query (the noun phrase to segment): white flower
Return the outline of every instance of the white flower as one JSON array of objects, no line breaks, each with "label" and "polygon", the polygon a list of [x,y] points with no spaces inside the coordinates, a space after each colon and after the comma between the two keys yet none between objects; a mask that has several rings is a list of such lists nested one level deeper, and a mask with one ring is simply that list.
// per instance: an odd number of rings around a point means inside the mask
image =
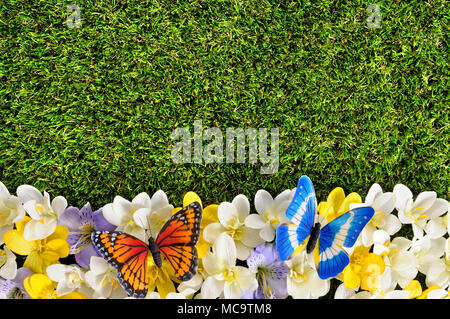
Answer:
[{"label": "white flower", "polygon": [[[186,299],[186,296],[181,293],[169,292],[166,296],[165,300],[166,299]],[[159,293],[157,292],[148,292],[145,298],[146,299],[161,299],[161,297]],[[135,298],[129,297],[126,299],[133,299]]]},{"label": "white flower", "polygon": [[352,289],[346,288],[344,283],[343,283],[338,286],[338,287],[335,292],[335,299],[369,299],[372,295],[372,293],[368,291],[363,291],[356,293],[356,289]]},{"label": "white flower", "polygon": [[316,299],[327,294],[330,288],[329,279],[325,280],[320,279],[315,268],[311,267],[310,262],[307,261],[306,251],[304,249],[291,260],[285,261],[289,269],[287,279],[287,293],[295,299]]},{"label": "white flower", "polygon": [[5,278],[3,279],[11,280],[15,278],[17,273],[17,269],[16,256],[5,244],[4,249],[0,249],[0,277]]},{"label": "white flower", "polygon": [[373,234],[377,229],[381,229],[388,233],[391,236],[401,229],[401,224],[398,218],[390,212],[394,211],[395,201],[395,197],[393,193],[389,192],[383,193],[381,186],[375,182],[370,188],[363,204],[350,204],[350,210],[358,207],[371,206],[375,211],[374,215],[368,224],[364,228],[361,234],[362,244],[367,247],[371,246],[373,243]]},{"label": "white flower", "polygon": [[190,279],[190,280],[182,282],[178,285],[177,290],[182,294],[187,297],[192,297],[201,287],[203,282],[203,278],[201,274],[197,273]]},{"label": "white flower", "polygon": [[439,217],[432,219],[428,221],[425,227],[425,232],[431,237],[429,238],[436,239],[442,237],[447,233],[447,222],[448,214],[445,216]]},{"label": "white flower", "polygon": [[405,290],[395,290],[396,285],[395,276],[392,271],[391,267],[386,267],[384,272],[380,277],[379,282],[379,286],[376,291],[372,293],[371,299],[409,299],[409,291]]},{"label": "white flower", "polygon": [[103,215],[107,221],[116,226],[118,231],[123,231],[136,237],[144,241],[148,241],[146,230],[150,230],[150,234],[154,237],[164,224],[170,217],[174,206],[169,204],[166,194],[162,190],[158,190],[151,199],[148,194],[144,192],[137,195],[131,202],[120,196],[116,196],[112,202],[103,207]]},{"label": "white flower", "polygon": [[254,202],[256,210],[258,214],[251,214],[246,217],[245,222],[246,227],[259,230],[259,235],[264,241],[269,242],[274,241],[276,228],[283,222],[289,222],[285,216],[286,211],[294,194],[289,188],[280,194],[274,199],[272,197],[266,190],[258,190],[255,196]]},{"label": "white flower", "polygon": [[53,281],[58,283],[57,285],[56,292],[58,296],[62,296],[74,291],[78,291],[88,296],[92,294],[91,289],[87,285],[85,278],[85,274],[83,270],[78,266],[74,265],[52,264],[46,268],[46,272],[49,278]]},{"label": "white flower", "polygon": [[436,218],[444,214],[449,208],[449,202],[444,199],[438,198],[436,192],[432,191],[421,192],[414,201],[413,199],[413,195],[409,188],[402,184],[397,184],[394,188],[394,193],[396,196],[396,201],[395,206],[398,211],[398,216],[401,222],[405,224],[412,224],[414,235],[414,237],[421,238],[426,227],[428,221]]},{"label": "white flower", "polygon": [[378,230],[374,232],[373,238],[374,240],[373,253],[377,254],[383,257],[386,266],[391,267],[392,273],[392,279],[403,288],[407,286],[411,280],[415,278],[418,272],[417,268],[418,266],[418,262],[416,256],[409,250],[412,245],[412,241],[402,237],[395,237],[391,243],[389,234],[382,230]]},{"label": "white flower", "polygon": [[390,267],[386,267],[385,270],[379,279],[379,284],[377,289],[373,292],[365,291],[361,291],[357,293],[355,290],[346,288],[344,284],[341,284],[337,289],[335,293],[335,298],[338,299],[409,299],[409,292],[406,290],[395,290],[396,283],[393,279],[392,271]]},{"label": "white flower", "polygon": [[450,293],[448,290],[442,289],[434,289],[430,291],[429,291],[427,295],[427,299],[450,299]]},{"label": "white flower", "polygon": [[34,187],[29,185],[20,185],[17,190],[17,197],[24,203],[23,206],[25,210],[30,216],[32,219],[26,225],[24,229],[24,239],[31,241],[46,238],[54,232],[59,219],[67,206],[67,202],[64,197],[60,196],[55,197],[51,202],[50,199],[50,195],[46,192],[42,193]]},{"label": "white flower", "polygon": [[429,235],[425,235],[425,236],[419,239],[414,239],[410,251],[416,256],[418,263],[418,269],[422,274],[427,274],[430,268],[440,261],[440,257],[443,256],[445,248],[445,239],[442,237],[435,239],[431,239]]},{"label": "white flower", "polygon": [[0,245],[4,243],[3,240],[3,235],[14,227],[14,223],[21,221],[25,216],[25,211],[20,200],[15,196],[11,195],[5,185],[0,181]]},{"label": "white flower", "polygon": [[245,220],[250,212],[250,205],[246,196],[242,195],[237,195],[232,202],[222,202],[218,208],[218,215],[219,223],[212,223],[206,226],[203,232],[203,237],[207,242],[214,243],[223,232],[231,236],[235,243],[237,252],[237,259],[244,260],[249,257],[251,249],[263,243],[264,241],[259,235],[259,230],[250,228],[245,225]]},{"label": "white flower", "polygon": [[107,298],[114,299],[118,299],[125,298],[127,294],[118,281],[117,276],[117,270],[111,266],[101,257],[93,256],[90,261],[90,270],[86,272],[85,279],[88,284],[94,291],[92,298],[97,299]]},{"label": "white flower", "polygon": [[445,242],[445,253],[444,257],[436,261],[429,267],[427,272],[426,283],[428,287],[436,285],[444,289],[448,288],[450,285],[450,238],[447,238]]},{"label": "white flower", "polygon": [[214,299],[223,295],[225,299],[240,299],[243,293],[251,293],[257,288],[258,284],[254,273],[247,268],[242,266],[236,266],[237,253],[235,244],[232,238],[223,232],[213,244],[213,252],[207,252],[203,259],[203,265],[206,272],[209,276],[204,281],[202,285],[201,292],[202,297],[206,299]]}]

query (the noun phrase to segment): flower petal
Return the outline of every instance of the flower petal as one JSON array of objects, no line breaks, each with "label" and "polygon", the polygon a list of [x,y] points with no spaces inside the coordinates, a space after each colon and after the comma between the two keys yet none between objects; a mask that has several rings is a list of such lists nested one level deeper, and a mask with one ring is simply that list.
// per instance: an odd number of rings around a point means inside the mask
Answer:
[{"label": "flower petal", "polygon": [[68,204],[66,199],[62,196],[56,196],[52,201],[52,202],[51,206],[54,211],[58,217],[58,218],[62,215]]},{"label": "flower petal", "polygon": [[220,296],[220,295],[224,290],[224,281],[217,280],[217,279],[211,276],[205,279],[203,283],[201,288],[201,292],[202,298],[207,299],[215,299]]},{"label": "flower petal", "polygon": [[428,222],[425,229],[427,234],[433,239],[436,239],[441,237],[445,235],[447,231],[447,230],[440,217],[437,218],[433,219]]},{"label": "flower petal", "polygon": [[444,199],[438,198],[437,198],[433,204],[427,211],[426,213],[430,219],[436,218],[444,214],[449,208],[449,202]]},{"label": "flower petal", "polygon": [[265,190],[261,189],[256,192],[254,200],[255,208],[258,213],[263,215],[267,213],[271,209],[273,201],[273,199],[269,192]]},{"label": "flower petal", "polygon": [[[151,208],[151,200],[148,194],[144,192],[142,192],[134,197],[131,203],[132,205],[136,210],[142,208]],[[121,203],[125,204],[127,207],[126,202],[124,202]]]},{"label": "flower petal", "polygon": [[55,287],[51,280],[46,275],[42,274],[33,274],[32,276],[28,277],[24,280],[24,287],[28,294],[34,299],[42,299],[46,297],[48,293],[53,292]]},{"label": "flower petal", "polygon": [[233,240],[228,234],[222,233],[213,244],[213,249],[214,253],[218,258],[222,259],[229,268],[235,265],[236,261],[236,246]]},{"label": "flower petal", "polygon": [[437,196],[436,192],[432,191],[427,191],[419,194],[414,202],[412,209],[420,209],[424,211],[428,210],[434,203],[437,197]]},{"label": "flower petal", "polygon": [[230,227],[235,225],[238,220],[238,211],[237,213],[235,206],[231,203],[227,202],[223,202],[219,205],[218,210],[218,218],[221,224],[226,227]]},{"label": "flower petal", "polygon": [[206,241],[210,243],[214,243],[220,235],[220,234],[224,232],[225,230],[221,223],[211,223],[204,228],[203,233],[203,237]]},{"label": "flower petal", "polygon": [[235,208],[237,212],[239,220],[239,221],[243,223],[246,217],[249,215],[250,211],[250,205],[249,201],[245,195],[239,194],[233,199],[232,204]]},{"label": "flower petal", "polygon": [[31,200],[34,200],[39,203],[42,203],[44,198],[41,192],[36,188],[30,185],[22,185],[17,188],[16,194],[23,203],[25,203]]},{"label": "flower petal", "polygon": [[266,224],[266,223],[263,219],[259,214],[250,214],[246,217],[245,222],[245,226],[254,229],[259,229],[263,228]]},{"label": "flower petal", "polygon": [[17,230],[11,230],[7,232],[6,232],[4,236],[3,237],[5,243],[7,247],[13,251],[15,253],[21,255],[28,255],[34,248],[31,242],[24,239]]},{"label": "flower petal", "polygon": [[383,193],[382,190],[381,186],[377,183],[374,183],[370,188],[367,194],[365,199],[365,203],[371,205],[375,200],[375,199]]},{"label": "flower petal", "polygon": [[199,202],[203,209],[203,207],[202,202],[200,198],[195,192],[190,191],[186,193],[183,198],[183,207],[185,207],[189,205],[194,202]]},{"label": "flower petal", "polygon": [[398,184],[394,186],[393,192],[396,196],[396,200],[395,207],[399,210],[404,210],[406,205],[407,201],[413,198],[413,195],[410,189],[406,186],[402,184]]}]

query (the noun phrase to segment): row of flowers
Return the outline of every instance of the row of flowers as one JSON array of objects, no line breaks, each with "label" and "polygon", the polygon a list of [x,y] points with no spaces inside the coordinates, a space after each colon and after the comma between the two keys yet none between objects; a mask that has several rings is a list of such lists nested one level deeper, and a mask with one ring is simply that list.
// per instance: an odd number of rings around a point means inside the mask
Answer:
[{"label": "row of flowers", "polygon": [[[204,206],[197,193],[189,192],[183,196],[183,207],[197,200],[202,206],[203,210],[198,247],[198,272],[189,281],[181,282],[176,279],[168,262],[164,260],[162,267],[156,267],[152,258],[148,258],[150,285],[147,298],[288,298],[317,298],[330,294],[330,280],[337,280],[341,283],[334,292],[334,298],[449,298],[450,272],[450,203],[432,191],[421,192],[415,199],[406,185],[397,184],[391,192],[384,192],[379,184],[374,183],[363,200],[356,192],[346,195],[340,186],[329,193],[327,200],[319,203],[319,212],[327,222],[353,208],[370,205],[376,212],[362,232],[353,248],[347,250],[351,262],[337,278],[321,280],[304,250],[286,262],[279,259],[274,242],[277,227],[286,221],[285,212],[295,193],[295,189],[287,189],[274,198],[266,190],[259,190],[254,197],[254,213],[247,196],[239,195],[229,202]],[[118,282],[117,271],[96,253],[91,241],[91,232],[98,230],[120,230],[147,241],[149,233],[154,237],[169,218],[182,207],[172,206],[163,190],[159,190],[150,197],[147,193],[140,193],[130,201],[117,195],[112,202],[93,212],[89,203],[80,209],[69,205],[62,195],[51,199],[49,194],[28,185],[19,186],[14,196],[0,181],[0,298],[126,298],[127,294]],[[397,235],[411,233],[411,239]],[[417,280],[420,273],[425,280]]]}]

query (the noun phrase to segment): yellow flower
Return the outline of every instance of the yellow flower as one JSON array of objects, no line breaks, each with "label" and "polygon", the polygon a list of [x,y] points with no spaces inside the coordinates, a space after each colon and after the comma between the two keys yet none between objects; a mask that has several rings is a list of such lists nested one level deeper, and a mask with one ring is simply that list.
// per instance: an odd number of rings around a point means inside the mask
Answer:
[{"label": "yellow flower", "polygon": [[403,289],[406,290],[409,292],[409,299],[413,299],[421,296],[423,292],[422,293],[422,288],[420,282],[416,280],[413,280]]},{"label": "yellow flower", "polygon": [[382,257],[373,253],[369,253],[370,247],[366,247],[362,245],[355,248],[350,258],[350,262],[343,271],[343,279],[345,287],[351,289],[356,289],[360,287],[364,290],[375,291],[379,285],[379,278],[386,268]]},{"label": "yellow flower", "polygon": [[355,192],[350,193],[349,195],[345,196],[344,190],[340,187],[338,187],[329,193],[326,202],[320,202],[318,206],[319,214],[326,218],[327,223],[328,223],[337,217],[349,211],[350,209],[350,204],[357,203],[363,203],[360,195]]},{"label": "yellow flower", "polygon": [[57,283],[53,282],[49,277],[43,274],[34,274],[24,279],[23,285],[25,289],[32,299],[88,299],[85,295],[78,292],[71,292],[62,296],[58,296],[56,292]]},{"label": "yellow flower", "polygon": [[17,254],[27,256],[23,266],[29,268],[36,273],[45,273],[46,267],[52,264],[59,263],[59,258],[67,257],[70,251],[70,245],[66,240],[69,233],[67,226],[57,225],[55,231],[49,236],[43,239],[28,241],[24,239],[23,234],[25,226],[31,219],[31,218],[27,216],[21,221],[16,224],[16,229],[10,230],[6,232],[3,238],[6,245],[12,251]]},{"label": "yellow flower", "polygon": [[[196,246],[198,254],[198,258],[202,258],[204,256],[211,246],[211,244],[206,241],[203,237],[203,231],[206,226],[212,223],[220,222],[219,221],[217,213],[218,209],[218,204],[213,204],[206,206],[208,207],[203,208],[202,202],[199,196],[194,192],[190,191],[184,195],[183,200],[183,207],[185,207],[192,203],[196,201],[199,202],[203,209],[201,222],[200,225],[200,234],[198,242]],[[173,209],[172,214],[174,214],[183,208],[182,207],[178,207]]]},{"label": "yellow flower", "polygon": [[147,263],[149,278],[149,286],[148,291],[150,292],[155,291],[155,287],[162,299],[166,298],[167,294],[171,292],[175,292],[175,286],[173,282],[174,281],[178,283],[179,281],[174,275],[173,269],[168,261],[164,259],[162,262],[162,266],[158,267],[154,262],[152,257],[147,258]]}]

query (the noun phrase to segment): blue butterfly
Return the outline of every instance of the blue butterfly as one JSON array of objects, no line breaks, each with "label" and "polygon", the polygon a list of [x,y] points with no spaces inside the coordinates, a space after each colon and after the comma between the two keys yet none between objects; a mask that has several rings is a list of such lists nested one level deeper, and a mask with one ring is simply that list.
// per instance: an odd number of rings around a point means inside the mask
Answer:
[{"label": "blue butterfly", "polygon": [[[276,231],[276,248],[281,260],[288,260],[292,255],[298,246],[306,246],[306,254],[314,253],[314,258],[319,277],[322,279],[338,276],[349,263],[349,257],[342,247],[349,248],[353,246],[362,230],[375,213],[373,207],[360,207],[349,211],[336,218],[321,228],[321,224],[319,221],[318,206],[314,188],[312,182],[308,176],[302,175],[298,182],[296,192],[286,212],[286,217],[294,224],[283,224],[278,227]],[[315,246],[318,240],[318,248]]]}]

